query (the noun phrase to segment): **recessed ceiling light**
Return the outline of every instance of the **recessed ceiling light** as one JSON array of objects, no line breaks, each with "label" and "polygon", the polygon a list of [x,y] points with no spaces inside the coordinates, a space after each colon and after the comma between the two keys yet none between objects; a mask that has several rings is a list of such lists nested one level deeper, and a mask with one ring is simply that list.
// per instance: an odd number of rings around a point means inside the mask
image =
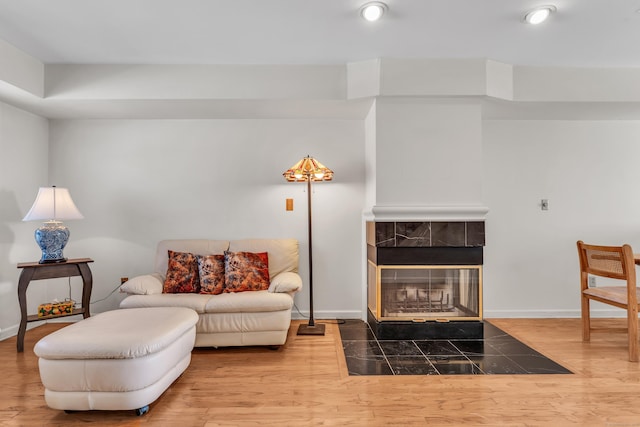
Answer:
[{"label": "recessed ceiling light", "polygon": [[551,5],[547,5],[543,6],[540,6],[533,9],[526,13],[524,17],[524,21],[530,24],[535,25],[539,24],[543,22],[549,17],[551,13],[555,12],[557,10],[555,6]]},{"label": "recessed ceiling light", "polygon": [[388,8],[386,4],[381,2],[370,2],[363,5],[360,9],[360,13],[363,18],[371,22],[379,20],[381,18]]}]

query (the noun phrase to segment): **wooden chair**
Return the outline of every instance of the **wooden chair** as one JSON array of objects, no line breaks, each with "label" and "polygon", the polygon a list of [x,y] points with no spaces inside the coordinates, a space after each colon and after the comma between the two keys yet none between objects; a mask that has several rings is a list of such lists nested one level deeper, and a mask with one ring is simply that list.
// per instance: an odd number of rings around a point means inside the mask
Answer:
[{"label": "wooden chair", "polygon": [[[638,362],[638,316],[640,293],[636,285],[636,275],[633,250],[629,245],[618,246],[601,246],[584,244],[581,240],[577,244],[579,254],[581,275],[580,281],[581,291],[581,302],[583,337],[583,341],[589,341],[591,329],[590,320],[590,300],[597,301],[627,310],[627,325],[629,360],[633,362]],[[626,281],[626,286],[601,286],[588,288],[588,275],[598,276]]]}]

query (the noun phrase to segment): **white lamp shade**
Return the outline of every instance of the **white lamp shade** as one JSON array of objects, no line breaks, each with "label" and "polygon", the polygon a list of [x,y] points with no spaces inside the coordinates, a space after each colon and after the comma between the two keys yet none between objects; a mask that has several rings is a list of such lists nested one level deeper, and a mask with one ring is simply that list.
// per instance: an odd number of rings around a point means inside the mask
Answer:
[{"label": "white lamp shade", "polygon": [[23,219],[23,221],[42,220],[59,220],[80,219],[84,218],[75,205],[69,193],[68,189],[55,187],[40,187],[35,201],[32,207]]}]

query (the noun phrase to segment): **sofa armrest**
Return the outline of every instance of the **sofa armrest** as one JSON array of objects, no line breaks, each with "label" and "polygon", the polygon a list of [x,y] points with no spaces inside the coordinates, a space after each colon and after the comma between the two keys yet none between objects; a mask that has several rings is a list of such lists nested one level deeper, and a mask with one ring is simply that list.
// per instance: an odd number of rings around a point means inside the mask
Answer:
[{"label": "sofa armrest", "polygon": [[163,290],[164,279],[160,273],[154,273],[153,274],[137,276],[127,281],[120,286],[120,292],[132,295],[144,295],[161,294]]},{"label": "sofa armrest", "polygon": [[282,293],[295,292],[299,291],[302,287],[302,279],[298,273],[290,272],[282,272],[273,277],[269,286],[268,291],[274,293]]}]

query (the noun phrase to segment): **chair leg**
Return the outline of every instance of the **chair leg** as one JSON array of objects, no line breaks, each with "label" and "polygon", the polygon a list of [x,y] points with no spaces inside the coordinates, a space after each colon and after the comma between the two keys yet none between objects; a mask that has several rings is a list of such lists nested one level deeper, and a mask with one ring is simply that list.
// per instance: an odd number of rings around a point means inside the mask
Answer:
[{"label": "chair leg", "polygon": [[633,362],[638,362],[638,351],[639,347],[638,342],[638,313],[637,308],[633,308],[629,307],[627,311],[628,315],[628,329],[629,351],[629,360]]},{"label": "chair leg", "polygon": [[582,333],[583,341],[590,341],[590,300],[583,295],[581,298],[581,306],[582,328]]}]

